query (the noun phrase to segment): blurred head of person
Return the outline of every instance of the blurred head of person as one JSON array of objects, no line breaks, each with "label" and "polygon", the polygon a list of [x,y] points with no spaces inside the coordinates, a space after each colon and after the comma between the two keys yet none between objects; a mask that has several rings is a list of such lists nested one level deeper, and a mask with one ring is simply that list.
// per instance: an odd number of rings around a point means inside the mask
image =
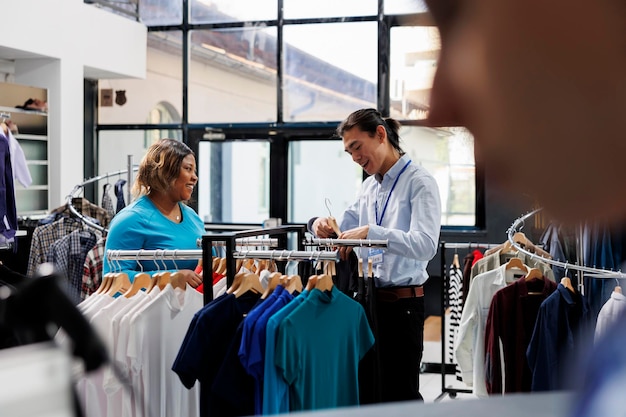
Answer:
[{"label": "blurred head of person", "polygon": [[575,1],[426,0],[441,37],[441,52],[431,97],[429,120],[430,126],[465,126],[474,134],[477,153],[504,188],[532,195],[551,212],[564,220],[579,220],[592,217],[621,218],[626,212],[626,195],[621,186],[626,175],[623,168],[626,143],[623,125],[626,102],[626,3],[617,0]]},{"label": "blurred head of person", "polygon": [[197,181],[195,156],[193,152],[185,143],[172,139],[161,139],[151,145],[141,161],[133,188],[133,194],[137,196],[144,195],[166,197],[173,202],[186,201],[190,199]]}]

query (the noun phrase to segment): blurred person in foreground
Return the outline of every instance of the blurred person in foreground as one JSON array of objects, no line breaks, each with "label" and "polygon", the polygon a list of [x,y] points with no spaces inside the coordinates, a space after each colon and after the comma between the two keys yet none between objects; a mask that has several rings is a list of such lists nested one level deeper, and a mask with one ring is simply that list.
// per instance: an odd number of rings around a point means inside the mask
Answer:
[{"label": "blurred person in foreground", "polygon": [[[551,215],[562,221],[571,223],[600,218],[612,223],[626,219],[626,193],[621,190],[626,175],[623,166],[626,144],[623,122],[626,105],[626,3],[618,0],[575,1],[425,0],[441,34],[441,54],[433,85],[428,123],[432,126],[466,126],[475,137],[477,153],[506,189],[534,196]],[[586,354],[580,370],[573,361],[574,375],[582,383],[571,414],[578,416],[626,415],[621,393],[626,383],[626,316]]]}]

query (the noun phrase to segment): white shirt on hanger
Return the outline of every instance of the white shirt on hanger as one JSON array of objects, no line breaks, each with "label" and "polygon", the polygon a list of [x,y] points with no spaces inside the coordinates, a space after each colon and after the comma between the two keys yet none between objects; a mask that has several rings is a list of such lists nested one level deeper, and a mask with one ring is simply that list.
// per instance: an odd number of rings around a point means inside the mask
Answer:
[{"label": "white shirt on hanger", "polygon": [[608,329],[612,326],[626,309],[626,296],[620,293],[613,291],[610,297],[601,309],[598,315],[595,331],[595,339],[596,341],[605,334]]},{"label": "white shirt on hanger", "polygon": [[515,275],[521,273],[516,270],[506,270],[506,263],[496,269],[477,275],[471,283],[462,313],[457,337],[455,341],[455,356],[461,372],[463,380],[467,385],[473,387],[473,393],[481,398],[488,395],[486,387],[484,366],[485,358],[485,351],[484,338],[486,323],[492,299],[496,292],[515,280]]},{"label": "white shirt on hanger", "polygon": [[203,295],[187,284],[185,291],[168,284],[157,297],[131,319],[131,329],[127,352],[131,362],[131,372],[140,376],[144,389],[143,415],[167,417],[174,416],[199,417],[199,383],[189,390],[180,382],[178,377],[171,369],[193,317],[203,306]]},{"label": "white shirt on hanger", "polygon": [[143,395],[143,387],[138,376],[130,372],[130,359],[127,354],[128,342],[131,330],[130,323],[135,314],[140,311],[148,304],[160,294],[161,290],[157,285],[145,296],[138,300],[133,307],[124,315],[120,319],[117,344],[113,358],[118,369],[121,373],[131,384],[133,392],[132,393],[122,388],[121,383],[112,375],[105,377],[104,385],[107,392],[115,392],[121,389],[121,393],[122,417],[133,417],[136,415],[134,399],[139,398]]}]

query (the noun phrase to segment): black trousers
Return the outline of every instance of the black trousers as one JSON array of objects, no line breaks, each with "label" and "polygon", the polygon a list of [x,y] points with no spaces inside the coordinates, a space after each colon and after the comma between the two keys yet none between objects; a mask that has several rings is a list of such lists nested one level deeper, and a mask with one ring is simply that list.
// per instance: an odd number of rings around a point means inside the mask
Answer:
[{"label": "black trousers", "polygon": [[376,310],[380,372],[381,402],[416,400],[424,400],[419,391],[419,373],[423,350],[423,337],[425,316],[424,303],[424,297],[404,298],[393,302],[378,302]]}]

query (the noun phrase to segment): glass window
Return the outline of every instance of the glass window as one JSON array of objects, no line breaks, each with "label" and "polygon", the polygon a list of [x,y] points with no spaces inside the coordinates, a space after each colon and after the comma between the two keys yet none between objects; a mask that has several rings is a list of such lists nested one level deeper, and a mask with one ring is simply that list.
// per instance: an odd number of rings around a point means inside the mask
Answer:
[{"label": "glass window", "polygon": [[384,14],[402,14],[423,13],[428,10],[424,0],[384,0]]},{"label": "glass window", "polygon": [[438,30],[434,27],[395,27],[391,29],[390,42],[391,46],[390,55],[390,99],[392,116],[399,119],[425,119],[428,113],[430,94],[440,51],[440,40]]},{"label": "glass window", "polygon": [[[138,166],[150,145],[159,139],[167,137],[179,140],[182,136],[182,132],[178,130],[125,130],[123,131],[100,131],[98,135],[98,175],[102,175],[128,169],[128,155],[133,155],[133,165]],[[102,194],[102,188],[96,189],[97,201],[100,201]],[[124,190],[125,196],[132,185],[126,184]],[[127,179],[126,173],[119,178]],[[109,182],[113,184],[117,181],[109,179]],[[130,202],[125,201],[127,205]]]},{"label": "glass window", "polygon": [[[98,107],[99,124],[139,124],[152,123],[155,117],[154,110],[159,107],[163,110],[162,123],[170,122],[181,123],[182,105],[182,36],[180,30],[172,32],[152,32],[148,34],[147,59],[147,68],[146,79],[100,80],[99,85],[100,94],[105,89],[113,89],[113,101],[110,106],[104,106],[101,100]],[[125,102],[115,102],[121,96],[125,97]]]},{"label": "glass window", "polygon": [[189,74],[189,121],[193,123],[228,122],[276,122],[276,27],[266,27],[262,25],[242,28],[214,30],[200,30],[191,32],[191,60]]},{"label": "glass window", "polygon": [[339,17],[377,15],[378,4],[378,0],[341,0],[343,1],[329,0],[306,1],[298,0],[284,0],[284,17],[287,19],[310,18]]},{"label": "glass window", "polygon": [[475,177],[474,142],[470,133],[462,128],[440,128],[436,129],[412,126],[403,126],[400,131],[401,145],[414,162],[419,163],[433,175],[439,186],[442,208],[442,225],[453,226],[475,226],[476,221],[475,210],[476,196]]},{"label": "glass window", "polygon": [[198,190],[198,213],[206,222],[221,223],[260,223],[269,217],[269,169],[270,147],[268,141],[216,142],[203,141],[199,143],[198,160],[199,183]]},{"label": "glass window", "polygon": [[278,9],[278,4],[277,0],[240,0],[236,1],[230,0],[190,0],[190,21],[193,23],[217,23],[241,21],[272,20],[277,19]]},{"label": "glass window", "polygon": [[163,25],[174,25],[182,23],[182,1],[178,0],[141,0],[139,3],[139,11],[142,22],[148,26]]},{"label": "glass window", "polygon": [[359,165],[353,162],[351,158],[345,151],[341,140],[304,140],[290,142],[289,151],[289,222],[306,223],[311,217],[320,216],[328,216],[328,211],[325,205],[325,200],[329,198],[332,215],[340,220],[344,210],[355,201],[362,183],[363,172]]},{"label": "glass window", "polygon": [[290,25],[284,26],[285,58],[284,101],[284,112],[283,117],[285,122],[318,121],[332,121],[341,120],[353,111],[365,107],[375,107],[377,91],[377,22],[351,22],[347,23]]}]

